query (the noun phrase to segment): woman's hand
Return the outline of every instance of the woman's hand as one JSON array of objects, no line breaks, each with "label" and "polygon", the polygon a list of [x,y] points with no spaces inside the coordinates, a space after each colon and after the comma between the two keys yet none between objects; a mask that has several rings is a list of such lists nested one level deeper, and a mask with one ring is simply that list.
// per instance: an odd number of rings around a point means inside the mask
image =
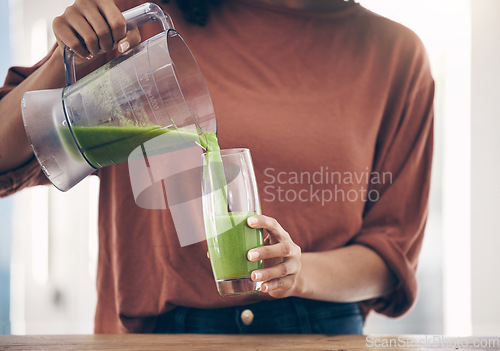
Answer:
[{"label": "woman's hand", "polygon": [[141,40],[139,30],[136,28],[127,32],[127,27],[125,19],[116,5],[113,0],[76,0],[73,5],[69,6],[62,15],[55,18],[53,22],[53,31],[60,48],[69,47],[81,60],[74,60],[76,64],[85,62],[83,59],[91,60],[95,56],[99,54],[108,52],[116,48],[122,53],[139,44]]},{"label": "woman's hand", "polygon": [[289,235],[274,218],[261,215],[251,217],[246,221],[251,228],[262,228],[266,230],[268,234],[264,241],[264,246],[250,250],[247,258],[251,261],[263,260],[266,268],[253,271],[251,277],[253,281],[259,282],[263,282],[261,289],[264,292],[275,298],[283,298],[297,294],[297,278],[301,268],[301,250],[299,246],[294,243]]}]

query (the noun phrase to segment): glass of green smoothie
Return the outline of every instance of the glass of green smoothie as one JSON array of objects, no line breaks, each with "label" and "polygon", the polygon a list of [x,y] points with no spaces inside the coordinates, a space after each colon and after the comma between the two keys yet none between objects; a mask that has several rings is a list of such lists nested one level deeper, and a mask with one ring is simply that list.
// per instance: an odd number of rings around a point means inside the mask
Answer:
[{"label": "glass of green smoothie", "polygon": [[252,271],[263,267],[262,261],[252,262],[247,259],[247,254],[249,250],[263,245],[262,229],[252,229],[247,224],[247,218],[257,214],[261,214],[260,204],[255,176],[249,149],[236,149],[218,150],[207,150],[203,157],[203,171],[202,188],[203,210],[208,249],[212,268],[218,291],[221,296],[239,295],[259,292],[261,283],[253,282],[250,277]]}]

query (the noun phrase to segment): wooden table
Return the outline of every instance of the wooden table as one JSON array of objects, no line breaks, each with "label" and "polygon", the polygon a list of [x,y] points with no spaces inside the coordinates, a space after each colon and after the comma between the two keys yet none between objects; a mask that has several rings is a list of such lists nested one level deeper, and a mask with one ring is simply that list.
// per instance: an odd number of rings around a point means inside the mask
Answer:
[{"label": "wooden table", "polygon": [[201,350],[208,351],[215,350],[219,351],[250,350],[384,350],[500,350],[500,338],[445,338],[437,336],[343,336],[311,335],[211,335],[189,334],[166,335],[130,334],[128,335],[80,335],[36,336],[0,336],[0,350],[106,350],[118,350],[122,351],[133,350]]}]

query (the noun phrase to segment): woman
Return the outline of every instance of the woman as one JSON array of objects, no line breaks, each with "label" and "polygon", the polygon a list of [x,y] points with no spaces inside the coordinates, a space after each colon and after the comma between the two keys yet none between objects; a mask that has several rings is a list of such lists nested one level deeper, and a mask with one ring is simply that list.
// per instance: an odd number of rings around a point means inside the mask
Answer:
[{"label": "woman", "polygon": [[[207,81],[217,114],[220,148],[245,147],[251,148],[264,215],[251,217],[247,224],[268,231],[270,240],[264,247],[248,251],[248,260],[266,260],[266,268],[252,273],[252,280],[263,282],[261,294],[224,298],[217,295],[204,242],[184,247],[179,246],[169,211],[144,210],[135,205],[125,164],[100,169],[98,295],[95,328],[96,333],[147,332],[216,333],[314,333],[345,334],[362,333],[364,318],[372,310],[396,317],[408,311],[416,299],[415,271],[426,219],[432,152],[433,82],[423,45],[411,30],[370,12],[351,0],[234,0],[214,6],[208,1],[180,1],[162,5],[195,55]],[[78,0],[52,23],[58,46],[41,63],[30,69],[12,68],[2,91],[1,110],[0,150],[20,150],[14,154],[1,152],[0,165],[0,195],[7,195],[26,186],[47,183],[27,143],[21,119],[20,100],[24,91],[63,87],[62,46],[67,45],[78,55],[77,70],[91,71],[120,52],[126,51],[154,33],[152,25],[128,32],[121,11],[140,4],[137,0]]]}]

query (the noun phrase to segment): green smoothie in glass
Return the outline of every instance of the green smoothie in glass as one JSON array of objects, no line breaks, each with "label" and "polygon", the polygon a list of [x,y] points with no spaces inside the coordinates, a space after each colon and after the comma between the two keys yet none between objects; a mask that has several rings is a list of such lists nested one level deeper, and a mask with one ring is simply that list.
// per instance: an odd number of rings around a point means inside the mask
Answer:
[{"label": "green smoothie in glass", "polygon": [[260,283],[253,282],[250,278],[252,271],[263,268],[263,261],[254,262],[247,260],[247,254],[249,250],[263,245],[262,229],[250,228],[247,224],[247,218],[260,213],[260,205],[249,150],[245,149],[225,150],[220,151],[215,135],[209,135],[208,140],[207,151],[204,158],[203,189],[203,196],[204,218],[207,240],[207,244],[214,276],[220,296],[227,296],[260,292]]},{"label": "green smoothie in glass", "polygon": [[214,223],[206,225],[207,244],[214,276],[216,280],[224,280],[245,277],[249,277],[252,271],[258,269],[262,269],[262,261],[255,262],[247,260],[247,254],[249,250],[263,245],[262,233],[262,229],[254,229],[249,227],[246,221],[248,217],[255,215],[255,213],[251,213],[229,212],[227,216],[217,216],[212,219],[205,219],[205,221],[213,220]]}]

